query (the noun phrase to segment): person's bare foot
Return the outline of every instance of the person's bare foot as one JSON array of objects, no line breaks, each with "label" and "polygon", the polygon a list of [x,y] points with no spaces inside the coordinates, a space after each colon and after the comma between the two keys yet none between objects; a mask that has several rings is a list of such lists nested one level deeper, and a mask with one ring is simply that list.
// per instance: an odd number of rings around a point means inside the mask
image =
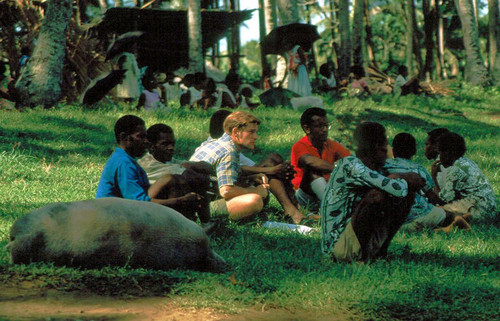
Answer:
[{"label": "person's bare foot", "polygon": [[451,224],[447,226],[442,228],[434,229],[435,233],[436,232],[450,233],[453,227],[455,226],[460,229],[466,230],[470,230],[471,228],[470,224],[461,216],[456,216]]},{"label": "person's bare foot", "polygon": [[292,220],[294,224],[300,224],[302,220],[306,219],[306,216],[299,211],[300,210],[298,210],[296,209],[284,214],[288,216],[292,219]]}]

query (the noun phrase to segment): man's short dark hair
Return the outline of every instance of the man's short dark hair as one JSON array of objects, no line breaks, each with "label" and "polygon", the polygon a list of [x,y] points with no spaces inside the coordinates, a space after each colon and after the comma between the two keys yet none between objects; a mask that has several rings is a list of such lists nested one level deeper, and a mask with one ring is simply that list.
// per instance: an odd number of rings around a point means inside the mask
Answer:
[{"label": "man's short dark hair", "polygon": [[407,159],[411,159],[416,153],[416,140],[411,134],[407,133],[399,133],[394,137],[392,145],[393,151],[394,156],[403,158]]},{"label": "man's short dark hair", "polygon": [[220,109],[213,114],[210,120],[210,137],[214,139],[217,139],[221,137],[224,133],[224,129],[223,125],[225,120],[231,113],[231,111],[223,109]]},{"label": "man's short dark hair", "polygon": [[159,123],[152,126],[148,128],[147,133],[147,138],[150,143],[155,144],[159,139],[161,133],[169,134],[173,134],[173,129],[169,126],[168,125]]},{"label": "man's short dark hair", "polygon": [[359,65],[355,65],[351,67],[351,72],[355,75],[359,76],[361,78],[365,76],[365,72],[363,67]]},{"label": "man's short dark hair", "polygon": [[145,122],[140,117],[133,115],[125,115],[118,119],[116,123],[115,122],[114,130],[115,136],[117,143],[120,143],[120,135],[123,131],[126,135],[130,135],[134,133],[136,130],[138,126],[145,126]]},{"label": "man's short dark hair", "polygon": [[356,127],[354,134],[354,141],[357,147],[356,155],[359,157],[369,156],[374,152],[377,147],[387,143],[387,140],[385,128],[381,124],[374,122],[363,122]]},{"label": "man's short dark hair", "polygon": [[327,114],[325,109],[320,108],[316,107],[312,107],[304,111],[301,117],[300,122],[302,128],[306,125],[310,128],[312,121],[313,116],[326,117]]},{"label": "man's short dark hair", "polygon": [[441,135],[451,132],[446,128],[437,128],[433,130],[432,130],[427,133],[428,135],[429,143],[432,145],[436,144],[438,140],[438,139]]},{"label": "man's short dark hair", "polygon": [[465,154],[466,150],[466,146],[464,138],[460,135],[451,131],[440,136],[437,142],[438,146],[438,150],[441,152],[444,151],[449,152],[451,156],[457,159],[461,157]]}]

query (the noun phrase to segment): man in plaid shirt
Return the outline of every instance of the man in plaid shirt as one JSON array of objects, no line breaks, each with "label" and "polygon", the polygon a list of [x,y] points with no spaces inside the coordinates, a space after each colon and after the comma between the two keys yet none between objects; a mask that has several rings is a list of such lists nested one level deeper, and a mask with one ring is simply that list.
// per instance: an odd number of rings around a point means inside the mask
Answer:
[{"label": "man in plaid shirt", "polygon": [[204,161],[215,167],[220,194],[226,202],[228,212],[231,219],[237,220],[253,216],[261,211],[264,205],[264,199],[267,198],[269,189],[268,178],[264,175],[259,175],[258,186],[249,186],[241,181],[240,151],[244,149],[254,149],[256,140],[258,139],[257,131],[260,120],[256,117],[246,112],[241,111],[237,111],[228,116],[224,122],[224,133],[222,137],[212,142],[200,146],[191,157],[189,161]]}]

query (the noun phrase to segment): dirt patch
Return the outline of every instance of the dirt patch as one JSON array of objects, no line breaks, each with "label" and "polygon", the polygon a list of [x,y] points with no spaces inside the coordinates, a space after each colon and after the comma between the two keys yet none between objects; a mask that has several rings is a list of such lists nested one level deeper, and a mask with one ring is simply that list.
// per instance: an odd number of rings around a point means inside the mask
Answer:
[{"label": "dirt patch", "polygon": [[0,294],[0,320],[49,320],[53,321],[66,320],[97,320],[142,321],[146,320],[157,321],[180,321],[184,320],[195,321],[213,321],[217,320],[232,321],[290,321],[295,320],[308,321],[357,320],[361,319],[348,311],[337,311],[329,313],[322,312],[314,313],[305,311],[295,312],[273,309],[267,311],[265,305],[259,309],[251,309],[237,315],[224,314],[207,308],[199,309],[180,307],[170,299],[166,297],[132,298],[125,299],[108,296],[101,296],[89,293],[74,292],[65,292],[41,287],[37,282],[24,281],[14,285],[3,285]]}]

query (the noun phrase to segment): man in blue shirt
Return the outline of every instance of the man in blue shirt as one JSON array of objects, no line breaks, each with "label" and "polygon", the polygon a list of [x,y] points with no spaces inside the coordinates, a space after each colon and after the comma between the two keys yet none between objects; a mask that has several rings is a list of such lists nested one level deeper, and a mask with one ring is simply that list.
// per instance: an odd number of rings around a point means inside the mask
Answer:
[{"label": "man in blue shirt", "polygon": [[[146,173],[142,167],[136,162],[136,158],[140,157],[145,154],[147,145],[147,134],[144,121],[139,117],[132,115],[127,115],[122,117],[116,122],[114,130],[116,139],[118,146],[115,151],[105,165],[97,188],[96,198],[112,197],[116,197],[142,201],[150,201],[167,206],[172,206],[173,199],[165,199],[151,198],[148,194],[150,184]],[[191,193],[184,201],[191,202],[198,202],[202,199],[197,193]]]}]

